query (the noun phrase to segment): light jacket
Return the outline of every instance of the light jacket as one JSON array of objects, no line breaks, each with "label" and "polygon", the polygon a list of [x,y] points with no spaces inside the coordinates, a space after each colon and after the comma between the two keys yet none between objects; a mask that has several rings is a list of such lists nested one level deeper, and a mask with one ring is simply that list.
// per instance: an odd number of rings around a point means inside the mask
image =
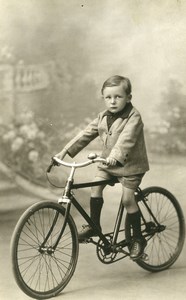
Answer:
[{"label": "light jacket", "polygon": [[99,164],[99,168],[103,169],[111,174],[111,175],[119,177],[145,173],[145,172],[149,170],[149,167],[146,149],[144,137],[143,127],[144,127],[140,114],[134,106],[133,108],[132,104],[128,114],[126,114],[122,117],[117,118],[112,125],[108,131],[106,111],[99,113],[98,117],[94,120],[82,131],[74,138],[64,147],[68,152],[68,153],[72,158],[78,153],[85,147],[93,140],[99,135],[103,145],[102,154],[101,156],[104,158],[111,157],[117,160],[121,164],[114,166],[107,166],[103,164]]}]

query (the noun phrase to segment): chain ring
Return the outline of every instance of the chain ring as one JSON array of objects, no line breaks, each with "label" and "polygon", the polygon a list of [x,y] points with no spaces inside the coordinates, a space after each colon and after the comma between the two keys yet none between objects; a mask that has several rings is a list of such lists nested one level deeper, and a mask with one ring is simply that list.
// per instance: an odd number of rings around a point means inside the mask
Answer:
[{"label": "chain ring", "polygon": [[[113,262],[114,262],[115,259],[117,255],[117,253],[112,252],[112,250],[105,247],[104,243],[100,238],[97,245],[97,247],[96,252],[97,250],[97,255],[100,261],[105,264],[109,264]],[[105,235],[106,239],[111,243],[112,239],[112,236],[110,235]]]}]

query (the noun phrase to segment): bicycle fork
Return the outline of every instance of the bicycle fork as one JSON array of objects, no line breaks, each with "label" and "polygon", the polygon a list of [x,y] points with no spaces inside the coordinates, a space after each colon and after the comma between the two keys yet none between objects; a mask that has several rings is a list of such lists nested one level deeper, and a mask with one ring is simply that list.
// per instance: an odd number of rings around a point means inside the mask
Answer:
[{"label": "bicycle fork", "polygon": [[50,236],[54,229],[58,219],[59,213],[60,212],[56,212],[55,216],[50,229],[49,230],[43,242],[40,247],[39,251],[42,253],[46,252],[49,254],[53,254],[56,249],[59,242],[63,234],[66,227],[68,217],[70,212],[71,202],[70,196],[71,196],[70,190],[73,183],[73,178],[75,170],[75,169],[76,168],[72,167],[70,175],[67,181],[63,196],[62,197],[58,199],[58,203],[61,204],[66,204],[65,214],[64,219],[63,225],[59,234],[55,242],[52,246],[48,247],[45,246]]}]

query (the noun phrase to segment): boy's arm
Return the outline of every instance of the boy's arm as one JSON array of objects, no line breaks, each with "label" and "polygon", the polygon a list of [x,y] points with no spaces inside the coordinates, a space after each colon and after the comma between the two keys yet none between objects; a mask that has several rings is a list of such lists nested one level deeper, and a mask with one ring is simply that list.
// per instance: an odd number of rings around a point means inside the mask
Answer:
[{"label": "boy's arm", "polygon": [[123,165],[124,165],[126,161],[128,156],[129,156],[131,151],[135,145],[139,137],[139,135],[143,129],[143,122],[142,122],[140,114],[135,112],[131,116],[128,120],[125,126],[112,150],[109,156],[111,158],[113,158]]},{"label": "boy's arm", "polygon": [[77,154],[93,140],[98,136],[98,123],[99,117],[93,121],[82,131],[65,146],[63,150],[71,156],[72,158]]}]

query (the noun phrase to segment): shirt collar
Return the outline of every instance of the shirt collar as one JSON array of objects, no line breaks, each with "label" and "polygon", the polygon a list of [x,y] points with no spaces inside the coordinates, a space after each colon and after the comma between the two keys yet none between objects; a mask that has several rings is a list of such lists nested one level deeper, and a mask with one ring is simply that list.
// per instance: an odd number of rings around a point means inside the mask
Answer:
[{"label": "shirt collar", "polygon": [[108,110],[104,112],[106,113],[103,114],[103,116],[114,116],[112,117],[126,119],[129,115],[133,107],[132,103],[130,102],[128,103],[127,103],[123,110],[122,110],[117,113],[113,113]]}]

